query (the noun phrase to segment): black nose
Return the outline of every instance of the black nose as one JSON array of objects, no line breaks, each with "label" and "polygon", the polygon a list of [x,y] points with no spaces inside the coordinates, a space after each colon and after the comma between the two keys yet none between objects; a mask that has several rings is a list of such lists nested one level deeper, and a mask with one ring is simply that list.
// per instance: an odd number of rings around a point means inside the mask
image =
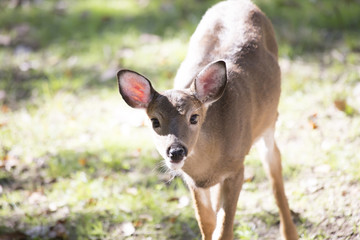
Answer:
[{"label": "black nose", "polygon": [[187,154],[187,151],[185,147],[180,145],[173,145],[175,146],[171,146],[168,150],[168,155],[172,162],[178,163],[179,162],[185,158]]}]

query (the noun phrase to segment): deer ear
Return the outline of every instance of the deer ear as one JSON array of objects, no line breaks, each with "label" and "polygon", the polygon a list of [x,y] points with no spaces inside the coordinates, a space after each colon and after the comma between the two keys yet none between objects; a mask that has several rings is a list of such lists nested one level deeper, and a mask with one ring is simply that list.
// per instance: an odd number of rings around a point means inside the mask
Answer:
[{"label": "deer ear", "polygon": [[123,98],[128,105],[134,108],[147,108],[149,104],[153,98],[156,91],[152,87],[150,81],[143,76],[137,73],[130,70],[120,70],[117,74],[119,90]]},{"label": "deer ear", "polygon": [[226,63],[223,61],[218,61],[209,64],[198,74],[192,86],[192,90],[195,92],[195,96],[203,103],[210,104],[220,98],[224,92],[227,82],[227,76]]}]

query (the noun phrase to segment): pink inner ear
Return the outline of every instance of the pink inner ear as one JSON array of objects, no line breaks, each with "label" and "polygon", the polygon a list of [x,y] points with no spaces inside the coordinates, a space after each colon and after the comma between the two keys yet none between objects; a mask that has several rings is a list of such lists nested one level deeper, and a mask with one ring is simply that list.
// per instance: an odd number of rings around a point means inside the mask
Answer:
[{"label": "pink inner ear", "polygon": [[146,79],[138,79],[143,77],[139,76],[138,76],[131,73],[128,73],[133,76],[128,76],[124,82],[123,83],[123,88],[130,99],[134,102],[140,103],[141,104],[145,104],[149,102],[150,98],[150,88],[149,84]]},{"label": "pink inner ear", "polygon": [[199,79],[199,83],[200,89],[198,89],[199,93],[202,95],[207,95],[217,90],[217,85],[219,84],[217,80],[220,76],[221,78],[222,71],[218,71],[218,69],[214,69],[210,68],[211,69],[208,69],[202,73]]},{"label": "pink inner ear", "polygon": [[207,95],[207,94],[211,93],[216,86],[216,84],[212,81],[210,80],[212,79],[205,79],[208,81],[202,81],[201,83],[201,87],[200,91],[201,91],[203,95]]},{"label": "pink inner ear", "polygon": [[137,82],[136,82],[132,79],[129,80],[135,82],[130,86],[128,90],[130,95],[132,96],[133,100],[140,102],[147,102],[147,98],[145,94],[146,89],[145,88],[143,85]]}]

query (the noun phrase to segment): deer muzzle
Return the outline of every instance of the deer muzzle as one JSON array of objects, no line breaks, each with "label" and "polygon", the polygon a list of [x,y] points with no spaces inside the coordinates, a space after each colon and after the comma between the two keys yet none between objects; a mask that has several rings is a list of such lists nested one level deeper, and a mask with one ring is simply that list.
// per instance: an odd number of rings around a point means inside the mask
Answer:
[{"label": "deer muzzle", "polygon": [[172,145],[168,148],[167,153],[168,156],[171,161],[171,163],[178,163],[185,159],[187,155],[187,150],[184,146],[179,144],[174,144],[176,145]]}]

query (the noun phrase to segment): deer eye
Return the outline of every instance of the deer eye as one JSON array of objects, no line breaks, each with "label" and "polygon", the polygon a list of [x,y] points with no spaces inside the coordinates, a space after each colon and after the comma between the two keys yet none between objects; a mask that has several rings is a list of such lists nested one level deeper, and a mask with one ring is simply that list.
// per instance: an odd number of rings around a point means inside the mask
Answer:
[{"label": "deer eye", "polygon": [[151,119],[152,123],[152,127],[155,128],[159,128],[160,127],[160,123],[158,119],[157,118],[153,118]]},{"label": "deer eye", "polygon": [[198,114],[195,114],[191,115],[190,119],[190,123],[193,124],[193,125],[198,123],[198,119],[199,115]]}]

